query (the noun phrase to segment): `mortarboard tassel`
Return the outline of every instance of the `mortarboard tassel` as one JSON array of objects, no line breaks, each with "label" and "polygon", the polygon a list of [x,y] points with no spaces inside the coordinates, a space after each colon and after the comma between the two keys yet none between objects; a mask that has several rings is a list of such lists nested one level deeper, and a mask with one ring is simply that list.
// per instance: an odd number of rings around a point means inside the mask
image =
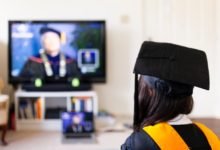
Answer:
[{"label": "mortarboard tassel", "polygon": [[134,99],[134,113],[133,124],[133,128],[134,130],[137,129],[137,125],[139,124],[139,109],[138,94],[138,74],[135,74],[135,84]]}]

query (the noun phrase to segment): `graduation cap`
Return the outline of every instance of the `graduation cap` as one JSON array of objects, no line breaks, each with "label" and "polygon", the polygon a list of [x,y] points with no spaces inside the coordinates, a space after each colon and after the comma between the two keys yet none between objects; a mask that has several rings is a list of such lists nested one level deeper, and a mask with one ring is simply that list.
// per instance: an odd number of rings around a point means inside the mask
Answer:
[{"label": "graduation cap", "polygon": [[61,37],[61,33],[59,31],[52,28],[46,27],[42,27],[40,30],[40,34],[42,35],[47,32],[51,32],[55,33],[60,37]]},{"label": "graduation cap", "polygon": [[152,86],[158,90],[165,91],[165,95],[172,97],[181,97],[188,96],[192,95],[194,85],[195,86],[209,90],[209,73],[207,59],[205,52],[195,49],[173,44],[169,43],[163,43],[151,42],[145,41],[142,45],[136,61],[134,69],[135,77],[135,89],[134,98],[135,102],[134,111],[135,111],[134,116],[134,125],[137,124],[138,112],[138,74],[144,75],[144,80],[151,86]]}]

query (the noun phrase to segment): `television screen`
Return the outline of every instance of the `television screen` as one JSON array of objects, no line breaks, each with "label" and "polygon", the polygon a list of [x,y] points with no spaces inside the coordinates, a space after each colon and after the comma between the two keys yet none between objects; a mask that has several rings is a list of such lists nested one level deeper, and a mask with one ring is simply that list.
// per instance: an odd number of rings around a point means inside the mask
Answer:
[{"label": "television screen", "polygon": [[17,83],[30,82],[34,79],[38,78],[54,80],[65,79],[77,77],[85,81],[98,82],[105,82],[105,62],[106,64],[105,55],[105,21],[9,21],[9,71],[10,83]]}]

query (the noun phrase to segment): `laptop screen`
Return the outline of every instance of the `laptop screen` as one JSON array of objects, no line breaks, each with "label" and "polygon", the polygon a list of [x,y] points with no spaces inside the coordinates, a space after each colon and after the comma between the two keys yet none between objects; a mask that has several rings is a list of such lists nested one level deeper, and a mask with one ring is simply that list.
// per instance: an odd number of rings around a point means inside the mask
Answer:
[{"label": "laptop screen", "polygon": [[66,134],[75,134],[90,133],[94,132],[93,112],[63,112],[61,116],[62,120],[62,125],[63,133]]}]

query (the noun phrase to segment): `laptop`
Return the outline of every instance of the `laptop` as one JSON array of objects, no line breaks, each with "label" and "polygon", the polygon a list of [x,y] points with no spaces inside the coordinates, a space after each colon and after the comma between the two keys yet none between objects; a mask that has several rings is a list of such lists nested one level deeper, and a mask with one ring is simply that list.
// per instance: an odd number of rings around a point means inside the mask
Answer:
[{"label": "laptop", "polygon": [[66,139],[84,139],[93,138],[94,136],[94,116],[93,112],[62,112],[61,116],[62,122],[62,129],[63,137]]}]

